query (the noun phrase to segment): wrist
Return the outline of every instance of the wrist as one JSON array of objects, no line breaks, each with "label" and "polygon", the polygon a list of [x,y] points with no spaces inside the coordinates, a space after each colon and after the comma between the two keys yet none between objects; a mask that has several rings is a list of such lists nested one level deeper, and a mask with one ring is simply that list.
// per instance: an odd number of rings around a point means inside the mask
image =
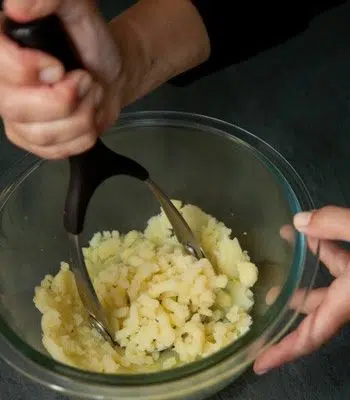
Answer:
[{"label": "wrist", "polygon": [[208,59],[210,51],[210,44],[206,29],[198,12],[189,0],[142,0],[109,23],[111,32],[121,55],[122,63],[119,86],[122,99],[122,107],[127,105],[148,93],[175,76],[195,67]]},{"label": "wrist", "polygon": [[140,87],[147,78],[146,77],[148,66],[148,59],[146,50],[144,47],[143,41],[135,25],[128,15],[127,16],[127,11],[122,14],[111,21],[109,26],[121,59],[121,67],[116,84],[117,88],[116,89],[117,95],[120,96],[121,108],[126,106],[142,96]]}]

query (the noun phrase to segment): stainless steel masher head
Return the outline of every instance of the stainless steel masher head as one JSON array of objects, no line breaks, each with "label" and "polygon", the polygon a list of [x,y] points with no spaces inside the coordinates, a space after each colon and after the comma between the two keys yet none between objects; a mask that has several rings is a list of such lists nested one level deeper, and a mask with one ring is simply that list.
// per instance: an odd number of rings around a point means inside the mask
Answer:
[{"label": "stainless steel masher head", "polygon": [[[71,270],[74,274],[79,295],[85,308],[89,315],[91,324],[111,345],[116,345],[107,317],[95,291],[87,270],[79,240],[79,236],[83,229],[87,208],[92,197],[99,185],[109,178],[119,175],[127,175],[145,182],[155,197],[160,203],[172,226],[175,236],[188,252],[199,259],[205,257],[203,251],[185,220],[163,191],[151,180],[148,171],[135,161],[110,150],[99,138],[94,147],[84,153],[70,158],[70,181],[66,201],[64,217],[64,225],[69,237],[72,262]],[[21,46],[40,50],[51,54],[62,62],[67,72],[84,68],[76,49],[59,18],[55,14],[29,23],[20,24],[9,19],[5,20],[3,27],[5,34]]]}]

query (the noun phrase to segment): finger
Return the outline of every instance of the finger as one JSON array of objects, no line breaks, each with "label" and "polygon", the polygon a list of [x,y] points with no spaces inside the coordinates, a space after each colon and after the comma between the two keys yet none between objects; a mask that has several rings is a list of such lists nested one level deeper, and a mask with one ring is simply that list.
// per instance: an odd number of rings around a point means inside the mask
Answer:
[{"label": "finger", "polygon": [[[300,289],[296,291],[291,300],[289,304],[289,308],[296,310],[301,313],[308,314],[312,312],[320,305],[324,298],[329,288],[319,288],[313,290],[309,292],[305,289]],[[265,300],[267,305],[271,306],[275,302],[278,297],[280,293],[280,287],[272,287],[268,292]]]},{"label": "finger", "polygon": [[276,286],[277,287],[272,287],[267,293],[265,297],[265,301],[268,306],[270,306],[275,303],[281,291],[281,288]]},{"label": "finger", "polygon": [[329,288],[318,288],[309,292],[305,289],[300,289],[296,291],[291,300],[289,304],[289,307],[303,314],[309,314],[315,311],[320,305],[325,298],[328,292]]},{"label": "finger", "polygon": [[[86,134],[86,132],[90,132],[93,137],[97,137],[94,120],[96,103],[101,102],[101,86],[95,85],[72,117],[66,119],[49,122],[27,124],[5,123],[6,133],[9,139],[17,146],[34,153],[42,157],[46,153],[51,154],[56,149],[77,138]],[[46,157],[44,158],[52,158],[52,156]]]},{"label": "finger", "polygon": [[[337,245],[333,242],[328,240],[322,240],[319,247],[320,259],[334,277],[338,277],[345,272],[345,270],[349,269],[350,263],[350,252],[344,249]],[[315,254],[317,250],[318,246],[318,240],[314,238],[309,237],[308,242],[310,250]]]},{"label": "finger", "polygon": [[57,10],[59,5],[61,1],[59,0],[4,0],[4,9],[6,13],[12,18],[20,22],[24,22],[28,21],[48,15],[53,13]]},{"label": "finger", "polygon": [[277,344],[273,346],[259,356],[254,365],[254,369],[257,374],[262,374],[269,370],[308,354],[316,350],[329,340],[340,328],[344,324],[349,320],[350,314],[349,306],[350,302],[350,293],[348,289],[350,278],[350,273],[348,276],[344,275],[334,281],[320,305],[315,311],[308,315],[295,331],[288,335]]},{"label": "finger", "polygon": [[311,212],[305,212],[297,214],[294,218],[294,226],[300,231],[312,237],[321,239],[350,241],[350,209],[332,206],[328,206]]},{"label": "finger", "polygon": [[93,83],[90,75],[84,71],[75,71],[68,74],[65,79],[53,86],[43,85],[36,87],[15,87],[3,84],[1,87],[0,106],[1,113],[4,119],[19,123],[43,122],[66,118],[71,115],[76,108],[78,101],[82,99],[91,88]]},{"label": "finger", "polygon": [[8,38],[4,34],[0,33],[0,57],[1,61],[0,80],[6,81],[7,83],[17,85],[23,85],[34,84],[39,82],[48,83],[54,83],[59,81],[64,75],[64,68],[62,64],[53,57],[43,52],[30,49],[24,49]]},{"label": "finger", "polygon": [[56,160],[65,159],[71,156],[75,155],[80,154],[89,149],[95,144],[97,136],[98,136],[96,131],[90,131],[84,133],[77,137],[69,141],[57,145],[42,147],[44,146],[37,146],[25,141],[25,140],[14,133],[11,136],[11,142],[20,148],[24,149],[29,152],[41,158],[49,160]]},{"label": "finger", "polygon": [[68,142],[58,145],[48,147],[32,146],[32,150],[31,152],[41,158],[49,160],[59,160],[66,159],[72,156],[80,154],[90,149],[96,143],[97,135],[96,131],[90,131]]},{"label": "finger", "polygon": [[281,227],[280,232],[280,236],[290,244],[294,244],[295,240],[295,228],[291,225],[285,225]]}]

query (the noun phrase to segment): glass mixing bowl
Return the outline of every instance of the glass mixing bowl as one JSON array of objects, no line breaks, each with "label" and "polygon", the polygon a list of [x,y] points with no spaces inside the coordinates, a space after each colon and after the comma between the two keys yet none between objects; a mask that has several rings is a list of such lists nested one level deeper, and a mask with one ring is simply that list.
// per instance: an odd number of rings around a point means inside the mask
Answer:
[{"label": "glass mixing bowl", "polygon": [[[0,244],[0,352],[2,357],[15,368],[34,380],[74,398],[91,399],[131,399],[165,400],[204,399],[222,388],[243,372],[264,348],[281,337],[291,325],[298,313],[287,306],[294,292],[302,287],[306,297],[313,283],[319,260],[308,251],[304,236],[287,228],[296,212],[312,209],[313,205],[307,190],[299,176],[282,156],[259,138],[236,126],[214,119],[197,115],[169,112],[144,112],[124,115],[114,128],[104,136],[104,141],[115,150],[140,162],[149,170],[152,178],[173,198],[196,205],[225,223],[239,239],[259,268],[259,280],[255,287],[254,323],[249,333],[221,351],[207,358],[170,371],[135,375],[105,375],[86,372],[68,367],[55,361],[47,354],[41,342],[40,314],[33,305],[34,288],[46,274],[57,274],[61,260],[69,260],[68,241],[63,226],[63,211],[68,181],[68,161],[42,162],[29,155],[15,165],[0,181],[0,211],[1,221]],[[145,185],[129,177],[116,177],[105,182],[96,193],[89,207],[82,241],[85,245],[95,231],[119,229],[123,233],[133,229],[143,229],[149,217],[159,212],[159,207]],[[280,291],[273,304],[267,305],[266,296],[272,287],[278,287]],[[279,233],[282,226],[289,234],[289,240],[283,239]]]}]

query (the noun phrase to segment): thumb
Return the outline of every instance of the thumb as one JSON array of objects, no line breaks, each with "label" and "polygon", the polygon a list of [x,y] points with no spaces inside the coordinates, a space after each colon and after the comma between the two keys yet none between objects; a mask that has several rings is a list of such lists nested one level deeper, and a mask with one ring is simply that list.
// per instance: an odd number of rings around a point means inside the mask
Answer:
[{"label": "thumb", "polygon": [[11,18],[19,22],[27,22],[31,20],[46,16],[55,12],[58,8],[62,0],[5,0],[4,5],[4,9],[6,14]]},{"label": "thumb", "polygon": [[297,214],[294,218],[294,224],[297,229],[309,236],[320,239],[337,240],[350,241],[350,209],[348,208],[332,206],[327,206],[311,212],[305,212]]}]

